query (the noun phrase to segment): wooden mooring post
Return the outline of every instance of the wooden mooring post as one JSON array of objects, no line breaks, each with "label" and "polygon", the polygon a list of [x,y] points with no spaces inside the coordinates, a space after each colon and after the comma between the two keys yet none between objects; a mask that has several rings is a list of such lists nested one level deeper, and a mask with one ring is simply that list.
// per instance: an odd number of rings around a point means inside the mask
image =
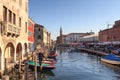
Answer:
[{"label": "wooden mooring post", "polygon": [[32,62],[34,59],[34,53],[32,51]]},{"label": "wooden mooring post", "polygon": [[37,55],[35,53],[35,63],[34,67],[35,75],[35,80],[37,80]]},{"label": "wooden mooring post", "polygon": [[28,67],[29,67],[28,63],[29,61],[28,52],[26,53],[27,55],[27,60],[25,62],[25,80],[29,80],[28,75]]}]

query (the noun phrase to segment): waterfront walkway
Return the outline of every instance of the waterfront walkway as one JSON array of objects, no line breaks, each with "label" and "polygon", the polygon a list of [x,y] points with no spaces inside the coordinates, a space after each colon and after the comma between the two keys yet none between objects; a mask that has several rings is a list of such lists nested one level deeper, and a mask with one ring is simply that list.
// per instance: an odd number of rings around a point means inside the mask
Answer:
[{"label": "waterfront walkway", "polygon": [[93,54],[103,56],[107,55],[109,54],[104,52],[98,51],[97,51],[90,49],[82,48],[78,48],[82,51],[85,51],[90,53]]}]

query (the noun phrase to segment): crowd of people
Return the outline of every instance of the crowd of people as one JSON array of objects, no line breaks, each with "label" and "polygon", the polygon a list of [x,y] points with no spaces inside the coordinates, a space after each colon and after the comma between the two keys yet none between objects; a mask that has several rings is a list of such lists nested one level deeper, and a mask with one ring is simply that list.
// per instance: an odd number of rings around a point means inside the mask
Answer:
[{"label": "crowd of people", "polygon": [[[109,53],[111,52],[115,54],[120,55],[120,45],[107,44],[103,45],[94,44],[90,44],[88,45],[84,45],[84,48],[91,49],[97,51],[99,51]],[[83,47],[83,46],[82,45],[82,47]]]}]

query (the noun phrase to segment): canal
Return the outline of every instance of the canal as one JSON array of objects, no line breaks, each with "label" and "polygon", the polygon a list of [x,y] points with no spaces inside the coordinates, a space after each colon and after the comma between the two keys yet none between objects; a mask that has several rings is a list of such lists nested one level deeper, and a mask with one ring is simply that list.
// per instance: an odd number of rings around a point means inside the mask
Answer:
[{"label": "canal", "polygon": [[104,63],[100,61],[100,57],[98,56],[92,55],[87,53],[81,52],[77,52],[69,53],[65,51],[60,51],[58,50],[57,52],[59,56],[57,58],[56,69],[55,69],[51,71],[46,72],[38,73],[38,80],[120,80],[120,68],[119,66],[115,66]]}]

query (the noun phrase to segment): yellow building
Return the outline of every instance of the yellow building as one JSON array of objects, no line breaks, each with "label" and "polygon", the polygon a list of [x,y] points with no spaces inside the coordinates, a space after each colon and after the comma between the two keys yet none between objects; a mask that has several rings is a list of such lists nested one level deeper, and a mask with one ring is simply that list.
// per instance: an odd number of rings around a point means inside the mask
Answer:
[{"label": "yellow building", "polygon": [[5,63],[9,63],[9,67],[13,66],[14,63],[19,62],[20,58],[22,61],[24,58],[24,56],[28,50],[28,35],[27,31],[28,19],[28,0],[0,0],[0,70],[3,71],[5,70]]},{"label": "yellow building", "polygon": [[44,26],[43,31],[43,39],[44,47],[47,47],[48,45],[48,34],[49,34],[46,28]]}]

